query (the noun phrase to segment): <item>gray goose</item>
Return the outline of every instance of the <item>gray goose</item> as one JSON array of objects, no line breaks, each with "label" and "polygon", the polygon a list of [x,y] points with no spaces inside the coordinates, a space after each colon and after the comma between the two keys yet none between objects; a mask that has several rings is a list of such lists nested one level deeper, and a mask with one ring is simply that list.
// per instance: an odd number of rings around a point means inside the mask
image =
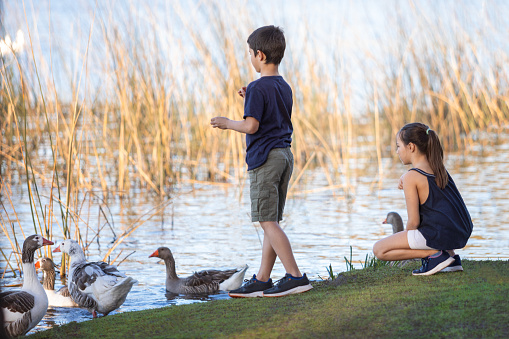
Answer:
[{"label": "gray goose", "polygon": [[15,337],[20,336],[25,334],[39,323],[46,313],[48,306],[48,298],[43,288],[38,279],[34,264],[34,255],[35,251],[43,246],[54,244],[50,241],[37,234],[26,238],[23,244],[22,257],[23,275],[24,273],[22,290],[7,291],[0,293],[0,307],[4,320],[3,326],[8,336]]},{"label": "gray goose", "polygon": [[243,281],[245,273],[248,267],[247,265],[239,269],[219,270],[205,270],[197,272],[190,276],[185,278],[178,278],[176,271],[174,258],[170,249],[166,247],[160,247],[148,257],[157,257],[164,260],[166,267],[166,290],[171,293],[178,294],[213,294],[221,290],[226,291],[232,290],[240,287]]},{"label": "gray goose", "polygon": [[63,252],[69,254],[71,261],[71,265],[69,270],[68,285],[69,291],[73,300],[77,303],[79,307],[89,310],[95,319],[97,316],[97,312],[101,313],[105,316],[112,311],[120,307],[124,302],[133,285],[138,281],[118,271],[116,267],[103,262],[86,262],[85,256],[82,248],[76,241],[68,239],[62,242],[53,252]]},{"label": "gray goose", "polygon": [[383,224],[391,224],[393,229],[393,234],[403,231],[404,229],[403,221],[400,215],[396,212],[389,212],[386,218],[383,222]]},{"label": "gray goose", "polygon": [[78,305],[72,299],[67,286],[64,286],[57,291],[54,290],[56,273],[55,272],[55,265],[51,258],[43,257],[36,262],[35,265],[36,269],[41,268],[44,274],[43,282],[43,286],[46,293],[48,297],[48,305],[54,307],[77,307]]},{"label": "gray goose", "polygon": [[[392,224],[393,234],[403,231],[404,229],[403,221],[400,215],[396,212],[389,212],[386,218],[383,222],[383,224]],[[403,267],[409,264],[415,263],[418,260],[414,259],[409,259],[407,260],[403,260],[398,262],[397,261],[395,265],[399,267]],[[393,266],[394,262],[390,264]]]}]

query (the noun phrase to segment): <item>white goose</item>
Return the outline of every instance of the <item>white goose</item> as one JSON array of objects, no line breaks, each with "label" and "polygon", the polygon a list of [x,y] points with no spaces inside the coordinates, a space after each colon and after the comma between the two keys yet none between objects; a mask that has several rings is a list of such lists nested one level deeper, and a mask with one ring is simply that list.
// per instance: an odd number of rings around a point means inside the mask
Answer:
[{"label": "white goose", "polygon": [[36,269],[42,268],[44,276],[43,281],[43,286],[46,293],[48,297],[48,305],[54,307],[78,307],[77,303],[73,301],[70,295],[68,287],[64,286],[57,291],[54,290],[56,272],[55,274],[55,264],[49,257],[44,257],[39,259],[35,264]]},{"label": "white goose", "polygon": [[34,265],[34,254],[36,250],[46,245],[53,245],[53,242],[47,240],[39,235],[31,235],[25,239],[23,245],[22,256],[23,272],[24,276],[22,289],[18,291],[8,291],[0,293],[0,307],[3,314],[4,322],[3,326],[8,336],[15,337],[26,334],[29,330],[36,326],[46,313],[48,306],[48,299],[41,284],[39,283]]},{"label": "white goose", "polygon": [[166,267],[166,291],[177,294],[213,294],[220,290],[227,291],[239,288],[242,284],[245,273],[248,267],[247,265],[240,269],[220,270],[205,270],[197,272],[190,276],[185,278],[179,278],[176,273],[175,262],[174,258],[170,249],[166,247],[160,247],[148,257],[157,257],[164,260]]},{"label": "white goose", "polygon": [[72,298],[80,307],[88,309],[96,319],[98,312],[106,315],[112,311],[120,307],[124,302],[133,285],[137,283],[137,280],[127,276],[117,270],[116,266],[109,265],[104,262],[93,262],[87,263],[81,246],[74,240],[66,239],[52,252],[63,252],[69,254],[71,261],[68,280],[68,287]]}]

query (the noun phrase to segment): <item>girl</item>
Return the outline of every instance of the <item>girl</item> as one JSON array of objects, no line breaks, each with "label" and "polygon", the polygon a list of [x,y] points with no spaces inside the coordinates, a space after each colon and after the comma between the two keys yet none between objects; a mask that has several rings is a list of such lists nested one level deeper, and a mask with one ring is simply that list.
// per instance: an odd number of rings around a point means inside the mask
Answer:
[{"label": "girl", "polygon": [[391,261],[418,258],[422,258],[422,268],[413,271],[413,275],[431,275],[442,270],[447,271],[462,271],[460,256],[454,254],[454,249],[464,248],[471,234],[473,226],[470,215],[458,190],[443,164],[443,150],[437,134],[427,126],[421,123],[410,123],[401,128],[397,135],[397,154],[404,165],[412,164],[412,168],[400,178],[398,189],[403,189],[407,206],[408,218],[406,230],[392,235],[375,243],[373,250],[376,257],[382,260]]}]

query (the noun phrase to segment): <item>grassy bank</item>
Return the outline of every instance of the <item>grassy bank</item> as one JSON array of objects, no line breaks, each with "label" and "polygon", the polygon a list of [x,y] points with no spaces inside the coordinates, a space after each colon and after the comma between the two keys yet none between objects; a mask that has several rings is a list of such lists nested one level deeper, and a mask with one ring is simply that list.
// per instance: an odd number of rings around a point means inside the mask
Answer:
[{"label": "grassy bank", "polygon": [[443,273],[428,277],[413,277],[409,273],[413,266],[403,268],[385,267],[375,270],[358,270],[342,274],[333,281],[316,282],[312,291],[305,294],[274,299],[264,298],[249,300],[239,299],[223,300],[113,315],[81,323],[73,323],[35,334],[32,338],[90,338],[99,336],[103,338],[206,337],[277,337],[281,336],[322,337],[509,337],[509,261],[466,261],[462,264],[466,270],[461,273]]}]

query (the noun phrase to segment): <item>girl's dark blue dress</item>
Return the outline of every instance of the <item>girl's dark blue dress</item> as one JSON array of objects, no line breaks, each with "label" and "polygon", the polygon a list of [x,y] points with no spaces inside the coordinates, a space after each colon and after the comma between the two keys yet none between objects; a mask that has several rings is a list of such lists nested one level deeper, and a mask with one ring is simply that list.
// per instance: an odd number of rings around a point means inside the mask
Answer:
[{"label": "girl's dark blue dress", "polygon": [[415,171],[427,177],[429,186],[429,195],[424,204],[420,204],[419,208],[420,218],[420,225],[418,229],[422,234],[426,240],[426,245],[434,249],[441,250],[446,250],[459,249],[465,247],[473,228],[472,220],[464,202],[454,182],[448,173],[448,183],[444,189],[440,189],[436,183],[435,176],[416,168],[411,168]]}]

